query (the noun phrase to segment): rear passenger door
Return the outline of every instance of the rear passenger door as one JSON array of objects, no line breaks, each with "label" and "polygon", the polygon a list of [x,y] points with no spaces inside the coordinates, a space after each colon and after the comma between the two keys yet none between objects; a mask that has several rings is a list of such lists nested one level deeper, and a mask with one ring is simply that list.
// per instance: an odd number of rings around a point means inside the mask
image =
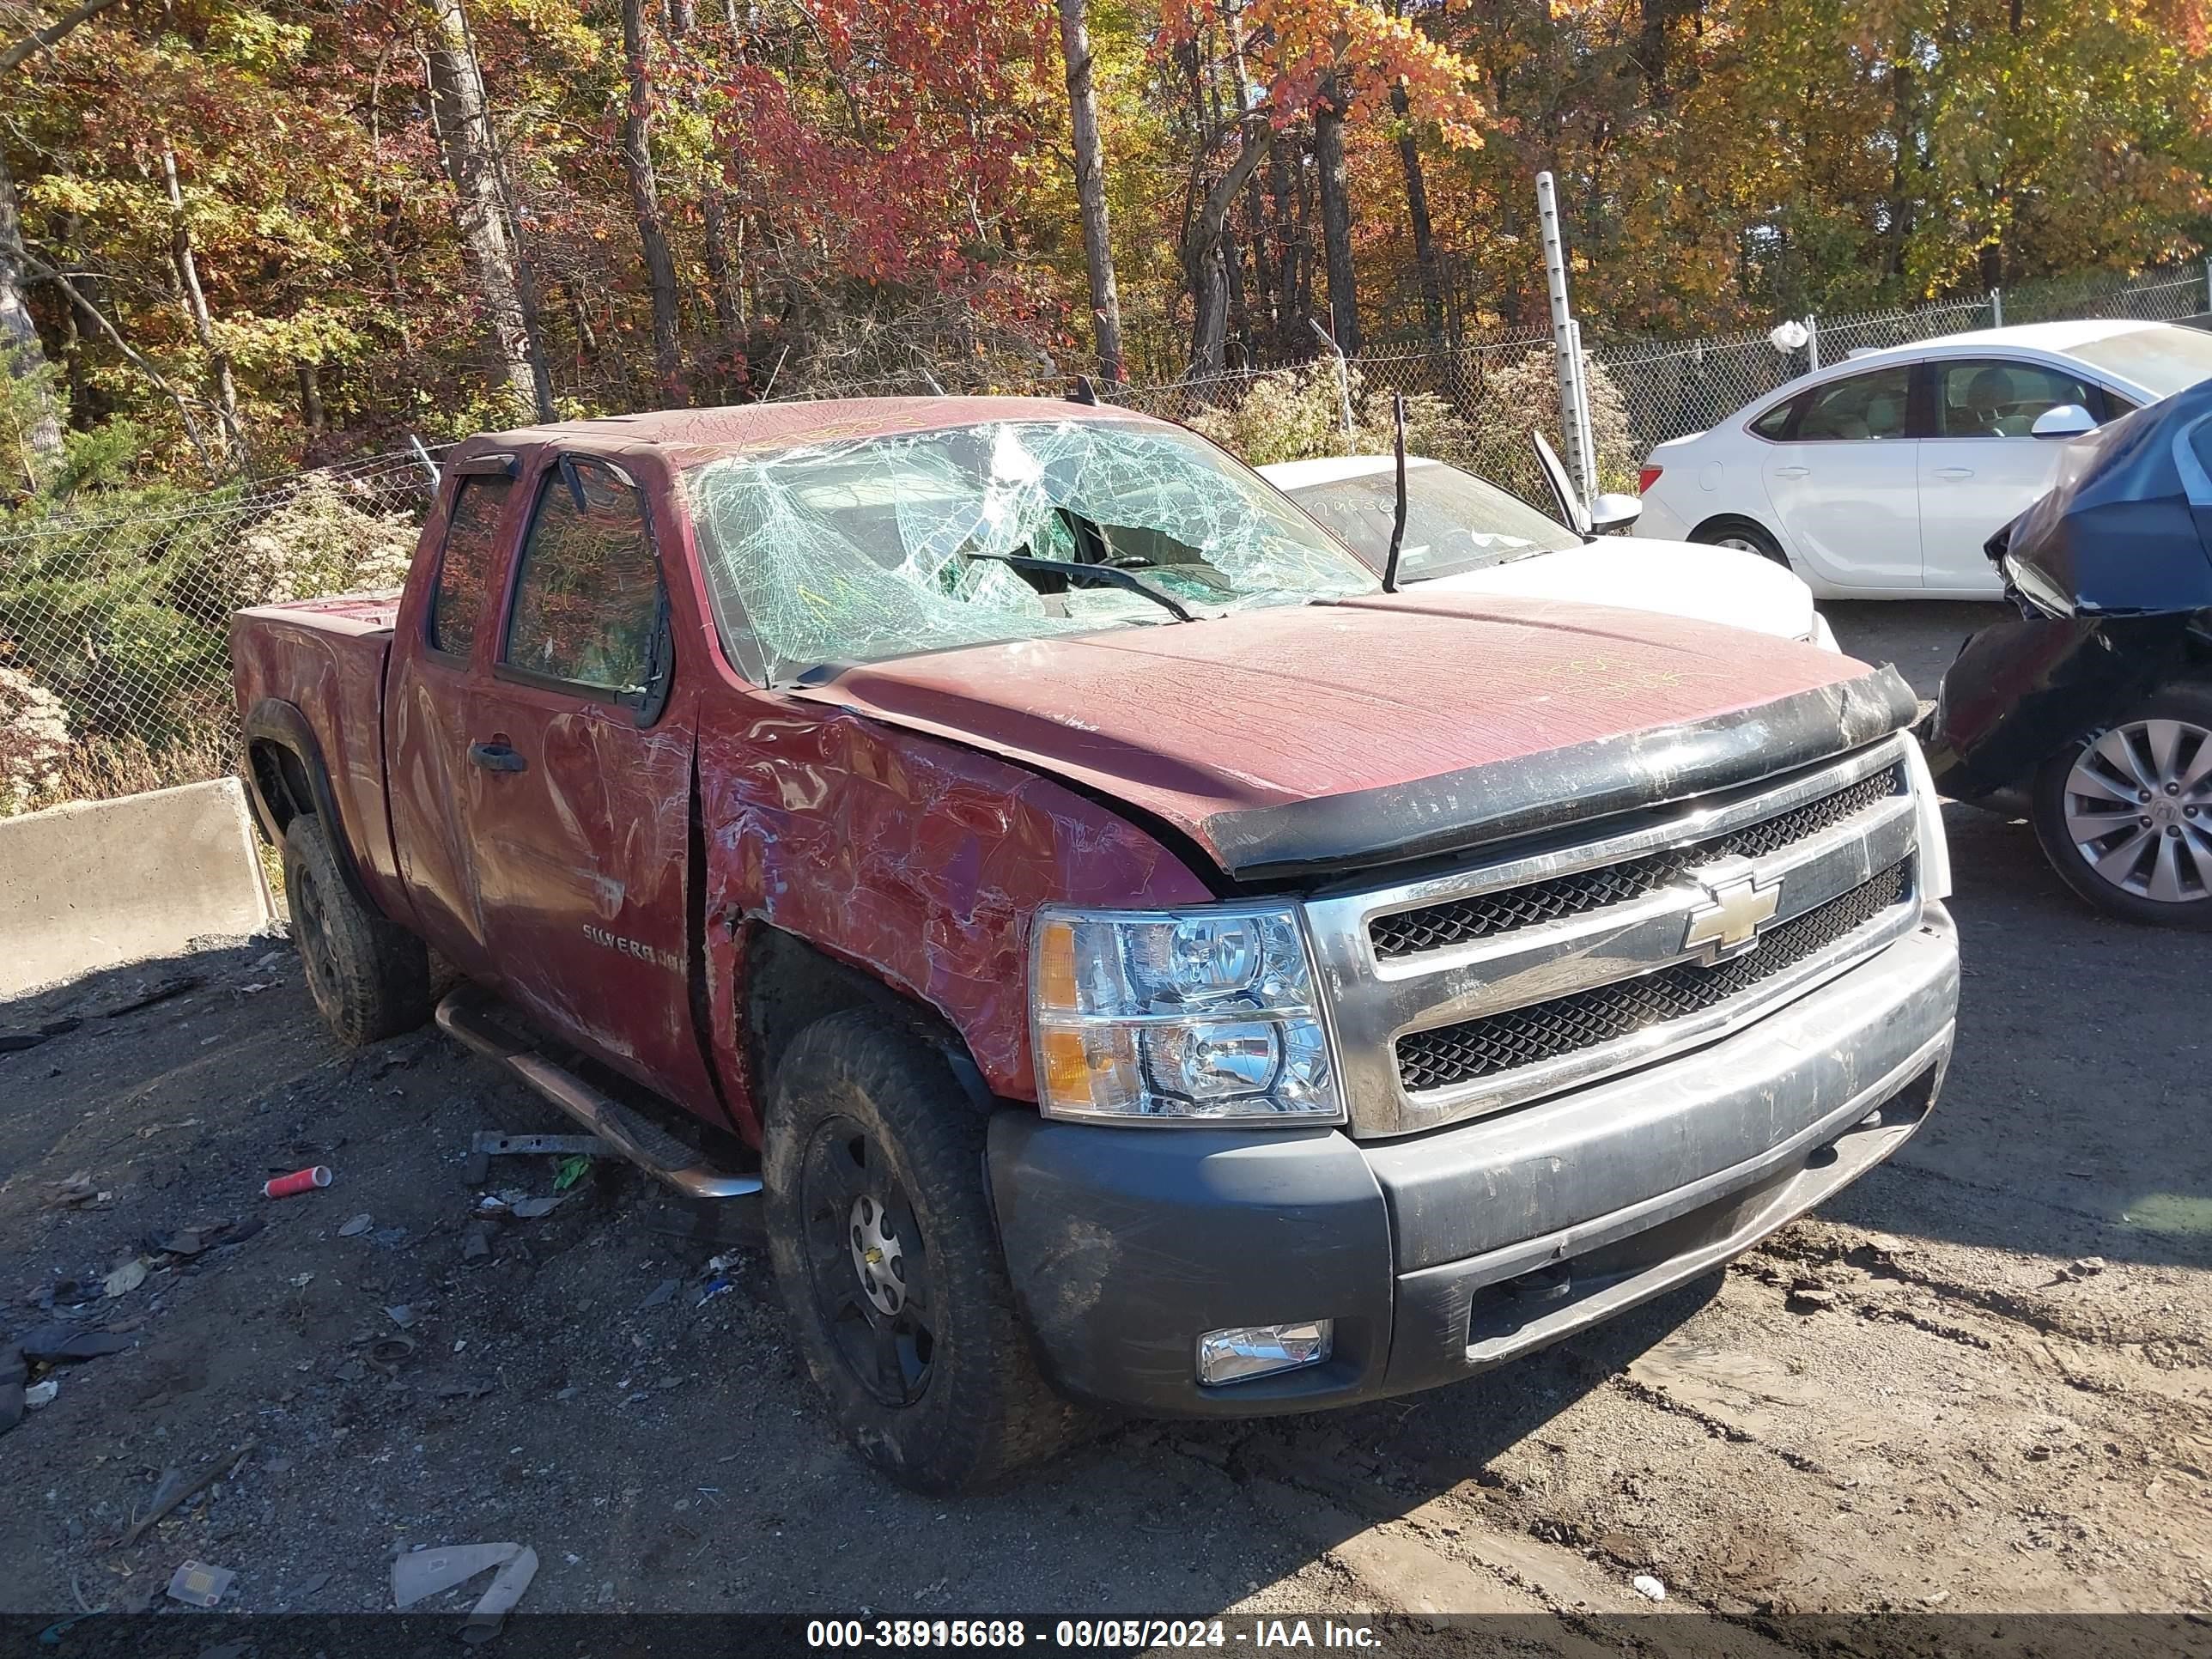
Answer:
[{"label": "rear passenger door", "polygon": [[1923,580],[1916,444],[1910,436],[1911,366],[1896,364],[1848,375],[1813,386],[1796,398],[1783,438],[1762,445],[1765,490],[1790,550],[1824,580],[1841,587],[1916,589]]},{"label": "rear passenger door", "polygon": [[667,599],[646,495],[620,464],[601,457],[549,455],[531,483],[530,516],[511,570],[498,640],[472,698],[465,752],[465,809],[488,941],[505,992],[548,1027],[647,1085],[684,1101],[711,1097],[690,1005],[690,860],[692,699],[674,653]]},{"label": "rear passenger door", "polygon": [[411,592],[393,647],[386,702],[387,791],[399,868],[421,931],[429,943],[470,978],[488,981],[495,976],[477,897],[479,884],[473,843],[462,810],[468,782],[467,732],[472,690],[488,660],[500,595],[504,549],[519,503],[511,455],[477,456],[458,465],[426,592]]},{"label": "rear passenger door", "polygon": [[1926,366],[1932,382],[1932,425],[1918,452],[1925,586],[1947,592],[1998,594],[2002,578],[1982,551],[1987,538],[2051,487],[2063,445],[2030,435],[2034,418],[2054,406],[2078,404],[2100,422],[2106,415],[2102,388],[2057,366],[2013,358],[1936,359]]}]

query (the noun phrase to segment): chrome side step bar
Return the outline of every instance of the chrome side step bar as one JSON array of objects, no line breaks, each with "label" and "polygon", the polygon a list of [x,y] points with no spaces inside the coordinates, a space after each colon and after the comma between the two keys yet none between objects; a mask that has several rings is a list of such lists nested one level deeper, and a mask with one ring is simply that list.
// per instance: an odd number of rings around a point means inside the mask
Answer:
[{"label": "chrome side step bar", "polygon": [[497,1002],[476,987],[464,986],[447,995],[434,1012],[437,1025],[463,1046],[497,1063],[628,1159],[683,1196],[698,1200],[738,1198],[759,1194],[763,1186],[759,1176],[729,1172],[704,1161],[698,1152],[641,1115],[598,1091],[570,1071],[550,1061],[501,1025],[493,1014]]}]

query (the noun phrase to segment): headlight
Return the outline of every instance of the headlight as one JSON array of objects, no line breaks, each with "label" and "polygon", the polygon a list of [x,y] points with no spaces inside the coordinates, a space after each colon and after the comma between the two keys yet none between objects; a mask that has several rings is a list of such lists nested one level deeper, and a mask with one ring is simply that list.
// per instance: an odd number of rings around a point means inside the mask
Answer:
[{"label": "headlight", "polygon": [[1904,744],[1908,781],[1915,802],[1917,840],[1918,847],[1918,882],[1923,899],[1941,901],[1951,896],[1952,875],[1948,852],[1948,842],[1941,812],[1941,804],[1920,744],[1908,734]]},{"label": "headlight", "polygon": [[1050,1117],[1109,1122],[1155,1121],[1330,1123],[1344,1118],[1327,1034],[1314,990],[1314,974],[1297,914],[1291,908],[1225,908],[1180,913],[1043,911],[1037,920],[1030,957],[1032,1035],[1040,1106]]}]

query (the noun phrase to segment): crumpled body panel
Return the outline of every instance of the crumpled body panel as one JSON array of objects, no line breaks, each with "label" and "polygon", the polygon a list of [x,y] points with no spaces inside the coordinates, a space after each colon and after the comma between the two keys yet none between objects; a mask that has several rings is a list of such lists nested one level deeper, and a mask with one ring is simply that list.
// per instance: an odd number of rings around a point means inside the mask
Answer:
[{"label": "crumpled body panel", "polygon": [[2057,484],[1989,544],[2022,616],[1976,633],[1946,673],[1926,745],[1933,779],[1942,792],[1969,801],[2027,784],[2041,763],[2073,740],[2111,723],[2156,687],[2183,659],[2191,626],[2212,605],[2212,380],[2142,409],[2067,446]]},{"label": "crumpled body panel", "polygon": [[740,1079],[732,1107],[749,1136],[757,1136],[758,1091],[736,1022],[744,1003],[739,930],[750,921],[783,929],[938,1010],[961,1033],[988,1085],[1007,1097],[1034,1097],[1027,1040],[1026,945],[1029,918],[1044,902],[1162,907],[1208,901],[1206,884],[1140,830],[1066,787],[1018,766],[837,711],[807,709],[790,714],[730,700],[703,719],[697,764],[708,866],[707,930],[714,1044],[726,1074]]}]

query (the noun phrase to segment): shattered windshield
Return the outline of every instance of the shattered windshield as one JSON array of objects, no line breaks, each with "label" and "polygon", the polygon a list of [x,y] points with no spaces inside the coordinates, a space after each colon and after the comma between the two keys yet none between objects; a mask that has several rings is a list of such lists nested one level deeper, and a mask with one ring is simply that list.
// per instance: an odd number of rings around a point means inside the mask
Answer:
[{"label": "shattered windshield", "polygon": [[775,684],[818,665],[866,662],[950,647],[1139,625],[1177,625],[1178,612],[1202,620],[1230,611],[1374,592],[1375,578],[1273,489],[1198,437],[1177,428],[1085,419],[992,422],[715,459],[684,475],[699,553],[724,635],[746,670]]},{"label": "shattered windshield", "polygon": [[[1502,490],[1449,465],[1431,462],[1408,465],[1407,485],[1407,511],[1400,567],[1401,580],[1418,580],[1460,574],[1537,554],[1564,550],[1581,545],[1581,538]],[[1385,468],[1365,475],[1295,489],[1291,497],[1378,570],[1386,563],[1396,505],[1395,468]]]}]

